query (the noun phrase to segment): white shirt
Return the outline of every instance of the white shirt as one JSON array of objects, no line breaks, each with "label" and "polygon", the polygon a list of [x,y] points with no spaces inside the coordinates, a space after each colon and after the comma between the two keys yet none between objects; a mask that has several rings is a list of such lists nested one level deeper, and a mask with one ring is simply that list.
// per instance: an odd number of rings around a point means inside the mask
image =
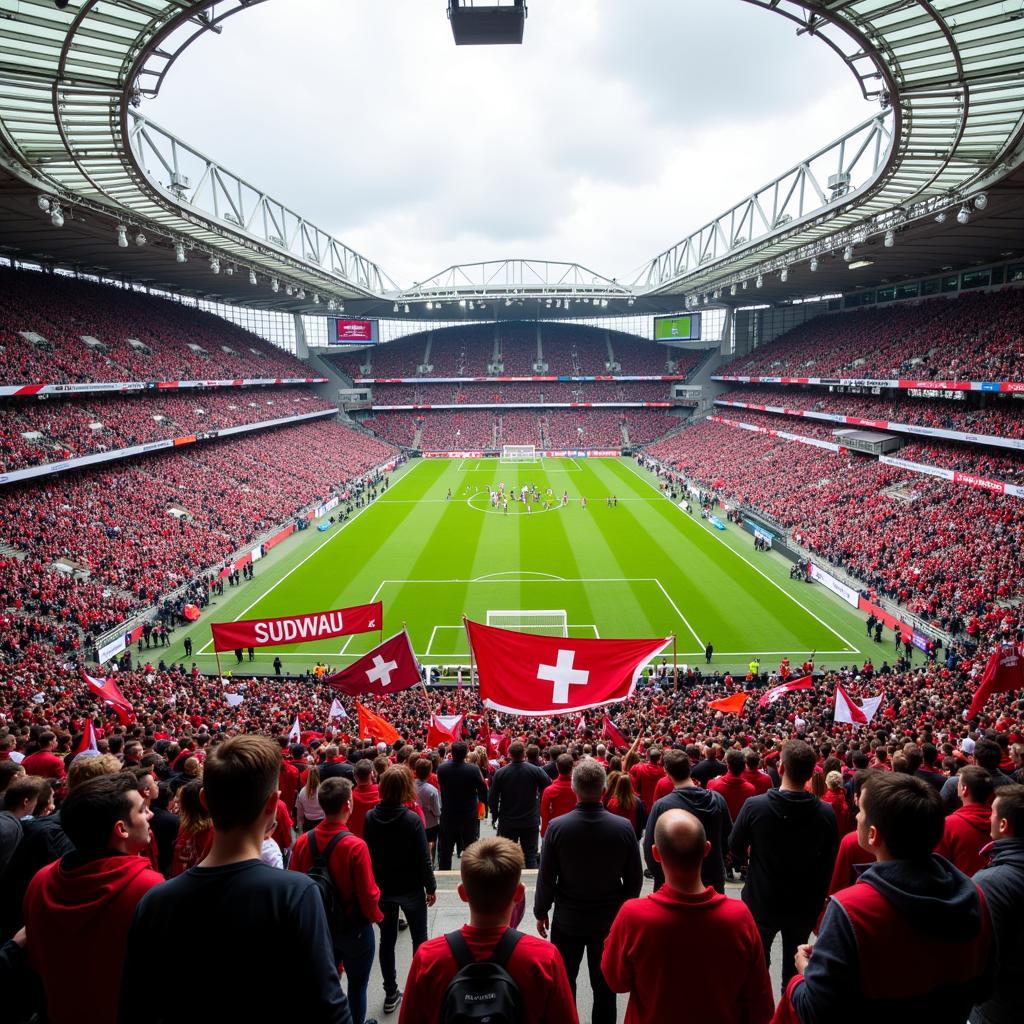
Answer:
[{"label": "white shirt", "polygon": [[262,844],[260,856],[261,862],[273,868],[282,869],[284,866],[281,851],[277,843],[271,838],[265,838]]}]

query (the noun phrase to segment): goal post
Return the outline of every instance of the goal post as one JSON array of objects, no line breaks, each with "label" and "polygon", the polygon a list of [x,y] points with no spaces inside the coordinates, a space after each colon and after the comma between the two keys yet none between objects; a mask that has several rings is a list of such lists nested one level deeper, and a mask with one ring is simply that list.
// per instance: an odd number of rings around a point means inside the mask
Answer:
[{"label": "goal post", "polygon": [[486,621],[488,626],[548,636],[568,637],[567,610],[488,610]]},{"label": "goal post", "polygon": [[511,445],[507,444],[502,446],[502,450],[500,458],[500,463],[533,463],[537,462],[536,445]]}]

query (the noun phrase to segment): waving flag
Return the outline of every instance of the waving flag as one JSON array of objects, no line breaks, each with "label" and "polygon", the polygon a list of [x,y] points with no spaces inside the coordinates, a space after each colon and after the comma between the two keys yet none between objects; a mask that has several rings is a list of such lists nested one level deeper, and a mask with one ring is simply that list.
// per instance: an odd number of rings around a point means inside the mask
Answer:
[{"label": "waving flag", "polygon": [[86,720],[86,723],[80,743],[73,753],[73,758],[99,756],[99,752],[96,740],[95,730],[91,718]]},{"label": "waving flag", "polygon": [[329,711],[329,721],[347,720],[348,716],[344,707],[338,698],[334,698]]},{"label": "waving flag", "polygon": [[753,694],[748,691],[739,691],[726,697],[717,699],[708,703],[709,708],[730,714],[739,715],[743,712],[746,702]]},{"label": "waving flag", "polygon": [[627,749],[630,745],[625,737],[608,716],[604,715],[602,721],[602,735],[617,747]]},{"label": "waving flag", "polygon": [[229,707],[239,707],[244,701],[244,695],[242,694],[229,692],[224,694],[225,700]]},{"label": "waving flag", "polygon": [[992,693],[1013,691],[1024,687],[1024,668],[1020,652],[1013,644],[1004,644],[993,651],[986,666],[979,686],[973,698],[967,714],[967,718],[976,718],[983,708],[988,698]]},{"label": "waving flag", "polygon": [[669,643],[671,638],[630,640],[608,639],[583,639],[535,635],[497,628],[466,620],[465,624],[477,666],[481,699],[485,707],[525,716],[536,716],[580,711],[628,699],[645,665]]},{"label": "waving flag", "polygon": [[351,696],[370,694],[381,696],[410,688],[422,682],[421,670],[414,653],[407,632],[403,629],[342,670],[326,678],[325,682],[334,689]]},{"label": "waving flag", "polygon": [[288,742],[293,744],[301,742],[301,728],[298,715],[296,715],[293,722],[290,730],[288,734]]},{"label": "waving flag", "polygon": [[884,698],[884,694],[865,698],[859,702],[849,696],[843,687],[837,683],[835,698],[835,705],[834,720],[851,724],[855,726],[870,724]]},{"label": "waving flag", "polygon": [[764,708],[773,704],[787,693],[802,690],[813,689],[813,678],[810,674],[773,687],[766,691],[759,699],[758,704],[759,708]]},{"label": "waving flag", "polygon": [[358,718],[359,735],[361,739],[371,738],[375,740],[389,744],[393,743],[401,737],[395,728],[383,718],[374,713],[357,701],[356,706]]},{"label": "waving flag", "polygon": [[436,747],[442,743],[449,744],[459,739],[461,734],[464,715],[450,715],[446,716],[432,715],[430,721],[427,738],[427,746]]},{"label": "waving flag", "polygon": [[130,702],[126,699],[113,678],[102,679],[91,676],[81,667],[80,675],[92,694],[114,710],[123,724],[129,724],[135,720],[134,709]]}]

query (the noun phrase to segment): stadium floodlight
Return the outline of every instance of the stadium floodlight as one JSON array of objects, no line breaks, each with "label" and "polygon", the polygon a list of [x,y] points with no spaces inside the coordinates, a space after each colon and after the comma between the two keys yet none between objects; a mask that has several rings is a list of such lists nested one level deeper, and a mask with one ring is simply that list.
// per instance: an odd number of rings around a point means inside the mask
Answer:
[{"label": "stadium floodlight", "polygon": [[345,310],[344,303],[339,301],[338,306],[338,311],[343,313]]},{"label": "stadium floodlight", "polygon": [[410,312],[410,308],[407,302],[404,305],[404,313],[408,314]]},{"label": "stadium floodlight", "polygon": [[844,249],[843,254],[843,260],[849,263],[853,258],[853,245],[847,245]]},{"label": "stadium floodlight", "polygon": [[271,289],[273,293],[278,293],[279,289],[279,282],[277,278],[271,278]]},{"label": "stadium floodlight", "polygon": [[934,218],[935,222],[939,224],[943,224],[946,220],[947,216],[945,211],[940,211]]},{"label": "stadium floodlight", "polygon": [[304,301],[306,297],[305,290],[300,288],[297,295],[298,299]]},{"label": "stadium floodlight", "polygon": [[980,193],[974,197],[973,202],[976,209],[982,211],[988,206],[988,196],[984,193]]},{"label": "stadium floodlight", "polygon": [[756,279],[755,284],[756,288],[760,289],[763,285],[763,277],[759,274]]},{"label": "stadium floodlight", "polygon": [[216,275],[221,273],[221,263],[218,257],[214,256],[210,258],[209,264],[211,272]]},{"label": "stadium floodlight", "polygon": [[895,232],[891,229],[885,232],[883,245],[886,247],[891,249],[895,243]]},{"label": "stadium floodlight", "polygon": [[634,296],[630,296],[627,300],[627,305],[629,306],[633,306],[635,302]]},{"label": "stadium floodlight", "polygon": [[321,301],[319,293],[313,292],[313,302],[315,305],[319,305]]},{"label": "stadium floodlight", "polygon": [[116,234],[117,236],[117,246],[121,248],[128,248],[129,243],[127,235],[127,228],[123,225],[118,225]]},{"label": "stadium floodlight", "polygon": [[468,303],[468,307],[471,311],[472,310],[476,307],[474,307],[474,302],[471,298]]},{"label": "stadium floodlight", "polygon": [[146,245],[148,240],[144,233],[140,231],[136,235],[134,239],[136,246],[141,247]]},{"label": "stadium floodlight", "polygon": [[187,260],[187,258],[184,245],[180,242],[179,242],[174,245],[176,262],[184,264]]},{"label": "stadium floodlight", "polygon": [[294,289],[289,283],[285,288],[285,295],[291,297],[294,293]]},{"label": "stadium floodlight", "polygon": [[249,274],[249,282],[251,286],[255,286],[257,283],[257,277],[254,270],[250,269]]},{"label": "stadium floodlight", "polygon": [[394,314],[399,312],[399,307],[396,301],[393,306],[393,310]]},{"label": "stadium floodlight", "polygon": [[225,266],[225,274],[228,276],[234,276],[235,268],[231,265]]},{"label": "stadium floodlight", "polygon": [[426,303],[426,309],[429,311],[433,309],[433,302],[428,300]]},{"label": "stadium floodlight", "polygon": [[52,206],[50,214],[51,224],[55,227],[59,228],[63,227],[65,220],[63,212],[58,204],[54,203]]},{"label": "stadium floodlight", "polygon": [[730,295],[734,297],[737,293],[737,287],[734,282],[730,287]]},{"label": "stadium floodlight", "polygon": [[784,266],[781,271],[780,276],[780,280],[784,283],[788,281],[789,271],[788,267]]},{"label": "stadium floodlight", "polygon": [[327,305],[327,309],[332,312],[336,310],[336,303],[334,299],[329,299]]},{"label": "stadium floodlight", "polygon": [[467,304],[465,299],[460,299],[459,301],[459,305],[461,308],[465,308]]},{"label": "stadium floodlight", "polygon": [[742,281],[742,288],[743,290],[747,290],[748,284],[748,279],[747,281],[746,279]]},{"label": "stadium floodlight", "polygon": [[969,205],[964,203],[958,212],[956,217],[958,224],[965,225],[969,222],[971,213]]},{"label": "stadium floodlight", "polygon": [[819,262],[818,258],[816,256],[811,258],[809,268],[811,272],[815,272],[818,270]]},{"label": "stadium floodlight", "polygon": [[37,204],[40,210],[46,213],[50,212],[53,201],[48,197],[42,194],[37,197]]}]

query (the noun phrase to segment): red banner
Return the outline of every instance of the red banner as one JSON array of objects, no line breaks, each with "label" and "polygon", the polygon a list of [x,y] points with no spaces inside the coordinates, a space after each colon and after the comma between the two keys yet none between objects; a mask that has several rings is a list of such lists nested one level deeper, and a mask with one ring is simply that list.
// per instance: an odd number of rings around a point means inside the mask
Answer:
[{"label": "red banner", "polygon": [[218,651],[301,643],[359,633],[378,631],[382,628],[382,602],[343,609],[295,616],[247,620],[211,624],[214,648]]}]

